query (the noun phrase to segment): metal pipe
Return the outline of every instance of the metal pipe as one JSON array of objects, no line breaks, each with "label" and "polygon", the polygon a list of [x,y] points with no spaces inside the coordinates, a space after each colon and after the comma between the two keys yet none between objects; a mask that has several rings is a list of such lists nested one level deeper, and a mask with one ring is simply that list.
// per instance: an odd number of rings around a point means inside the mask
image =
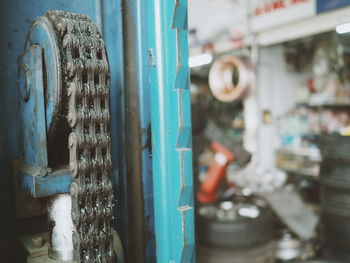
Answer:
[{"label": "metal pipe", "polygon": [[72,238],[73,228],[73,224],[71,216],[71,196],[68,194],[60,194],[49,199],[48,205],[48,211],[49,233],[49,249],[48,254],[50,258],[63,261],[73,260],[73,243]]}]

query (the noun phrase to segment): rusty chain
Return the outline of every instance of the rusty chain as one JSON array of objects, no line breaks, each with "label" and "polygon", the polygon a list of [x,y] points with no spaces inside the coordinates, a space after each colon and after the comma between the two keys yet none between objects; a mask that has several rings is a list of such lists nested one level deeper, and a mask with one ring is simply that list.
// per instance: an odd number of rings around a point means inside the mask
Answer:
[{"label": "rusty chain", "polygon": [[72,198],[72,218],[74,226],[73,238],[74,250],[74,262],[100,262],[106,263],[113,262],[114,257],[113,253],[112,204],[112,185],[110,179],[110,173],[112,165],[111,154],[111,140],[109,132],[109,122],[110,118],[109,107],[109,89],[110,85],[109,68],[104,43],[95,24],[85,15],[59,11],[49,11],[45,15],[53,25],[62,54],[62,69],[63,93],[66,97],[65,108],[69,125],[71,129],[68,141],[70,168],[73,178],[70,191]]}]

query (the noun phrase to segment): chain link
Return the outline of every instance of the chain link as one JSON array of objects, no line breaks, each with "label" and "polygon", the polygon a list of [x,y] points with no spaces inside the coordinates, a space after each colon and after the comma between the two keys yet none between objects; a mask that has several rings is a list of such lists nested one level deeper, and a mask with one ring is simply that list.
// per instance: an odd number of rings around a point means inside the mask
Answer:
[{"label": "chain link", "polygon": [[100,262],[106,263],[113,262],[114,257],[113,253],[112,206],[112,185],[110,179],[110,174],[112,165],[111,156],[111,140],[109,132],[109,122],[110,118],[109,107],[109,89],[110,85],[109,68],[104,43],[95,24],[85,15],[59,11],[48,11],[46,16],[55,29],[63,59],[63,94],[66,94],[66,102],[68,106],[67,118],[71,131],[68,141],[70,168],[73,178],[70,191],[72,198],[72,218],[74,226],[73,238],[74,250],[74,262]]}]

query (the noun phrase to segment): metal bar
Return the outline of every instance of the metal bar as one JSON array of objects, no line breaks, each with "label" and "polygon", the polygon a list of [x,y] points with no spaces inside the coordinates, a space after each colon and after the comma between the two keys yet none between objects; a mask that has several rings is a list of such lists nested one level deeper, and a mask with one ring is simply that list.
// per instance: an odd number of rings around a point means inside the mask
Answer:
[{"label": "metal bar", "polygon": [[148,17],[150,69],[152,146],[155,216],[155,221],[157,256],[157,262],[195,262],[194,249],[194,222],[192,170],[192,155],[189,81],[187,30],[187,0],[168,1],[154,0],[148,2]]},{"label": "metal bar", "polygon": [[128,70],[125,71],[125,88],[124,92],[125,108],[125,119],[127,120],[124,127],[125,137],[125,159],[127,183],[127,202],[129,222],[128,233],[129,237],[127,241],[128,246],[126,256],[127,262],[136,262],[145,263],[145,240],[143,208],[142,169],[141,154],[142,150],[141,137],[140,112],[142,112],[139,103],[139,98],[143,96],[138,91],[138,66],[142,61],[142,55],[140,58],[137,51],[138,43],[136,32],[137,23],[134,22],[135,14],[135,7],[133,1],[123,1],[123,20],[124,30],[123,34],[124,46],[124,65]]},{"label": "metal bar", "polygon": [[151,142],[150,101],[148,55],[147,30],[147,17],[146,2],[139,0],[129,0],[124,2],[124,45],[125,67],[129,69],[125,74],[125,95],[126,119],[129,121],[125,124],[127,137],[126,138],[126,159],[129,199],[128,197],[129,215],[132,225],[130,231],[132,236],[139,236],[130,242],[131,245],[128,260],[135,262],[156,262],[155,255],[154,217],[152,167],[151,154]]}]

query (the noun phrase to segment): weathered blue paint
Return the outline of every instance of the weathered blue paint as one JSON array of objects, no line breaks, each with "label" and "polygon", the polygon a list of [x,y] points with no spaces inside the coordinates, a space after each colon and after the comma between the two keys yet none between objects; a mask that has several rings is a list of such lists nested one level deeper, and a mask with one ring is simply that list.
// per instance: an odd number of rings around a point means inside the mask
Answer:
[{"label": "weathered blue paint", "polygon": [[54,112],[54,105],[60,105],[62,96],[61,93],[62,87],[62,83],[61,79],[62,69],[60,68],[61,58],[60,51],[56,39],[56,34],[51,24],[46,17],[39,17],[35,22],[30,28],[26,36],[25,49],[29,48],[33,45],[39,45],[42,49],[42,55],[45,59],[43,60],[46,71],[45,72],[46,76],[44,81],[42,71],[42,67],[41,63],[37,68],[41,73],[41,79],[38,78],[37,81],[46,82],[46,87],[45,94],[46,98],[51,98],[46,100],[45,105],[46,131],[47,129],[49,131],[52,121],[53,115],[58,113],[58,111]]},{"label": "weathered blue paint", "polygon": [[[23,53],[26,35],[31,24],[37,16],[43,16],[47,10],[63,10],[86,14],[94,21],[98,22],[98,27],[102,29],[109,58],[112,85],[111,90],[111,113],[113,149],[113,182],[118,195],[124,188],[123,178],[118,180],[117,175],[122,177],[124,173],[116,171],[118,164],[122,163],[121,144],[122,107],[123,75],[122,36],[121,9],[120,0],[96,0],[86,1],[72,0],[68,1],[60,0],[13,0],[11,1],[0,1],[0,27],[2,33],[0,39],[0,80],[1,84],[0,95],[0,197],[3,213],[0,213],[0,245],[2,258],[7,259],[7,253],[13,254],[16,235],[16,225],[14,216],[13,179],[11,160],[17,159],[23,156],[23,138],[20,115],[20,91],[17,84],[17,58]],[[116,209],[116,218],[121,221],[127,221],[126,214],[120,211],[124,200],[121,196],[117,195]],[[44,125],[45,118],[37,119],[38,125]],[[123,224],[119,224],[118,231],[122,228]]]},{"label": "weathered blue paint", "polygon": [[45,175],[42,174],[43,169],[36,167],[30,167],[23,165],[18,167],[17,174],[19,186],[21,190],[22,190],[32,197],[35,198],[49,197],[55,195],[63,193],[69,193],[70,185],[72,181],[71,175],[68,169],[64,170],[58,170],[54,172],[49,172]]},{"label": "weathered blue paint", "polygon": [[33,44],[19,59],[18,67],[19,77],[19,84],[17,87],[20,92],[20,96],[18,99],[20,102],[21,131],[22,143],[21,148],[23,155],[24,162],[25,162],[34,166],[44,167],[48,166],[47,153],[45,114],[44,89],[43,84],[42,57],[43,51],[42,47]]},{"label": "weathered blue paint", "polygon": [[157,252],[157,262],[195,262],[194,243],[194,204],[193,199],[191,133],[189,79],[187,32],[187,0],[168,1],[155,0],[147,2],[149,37],[150,72],[152,143],[153,173],[155,216],[156,244]]},{"label": "weathered blue paint", "polygon": [[[18,62],[19,81],[18,89],[20,93],[19,101],[20,99],[21,135],[21,149],[23,161],[17,162],[14,166],[19,184],[20,189],[21,189],[34,198],[48,197],[56,194],[69,192],[69,186],[71,182],[71,176],[67,170],[63,171],[56,171],[52,173],[48,171],[47,141],[46,130],[46,125],[45,102],[43,70],[43,61],[50,62],[46,56],[44,61],[42,56],[53,50],[47,44],[47,32],[40,26],[34,28],[29,35],[32,44],[28,45],[24,54],[20,56]],[[35,37],[43,37],[46,50],[45,52],[42,46],[33,43],[41,43]]]}]

